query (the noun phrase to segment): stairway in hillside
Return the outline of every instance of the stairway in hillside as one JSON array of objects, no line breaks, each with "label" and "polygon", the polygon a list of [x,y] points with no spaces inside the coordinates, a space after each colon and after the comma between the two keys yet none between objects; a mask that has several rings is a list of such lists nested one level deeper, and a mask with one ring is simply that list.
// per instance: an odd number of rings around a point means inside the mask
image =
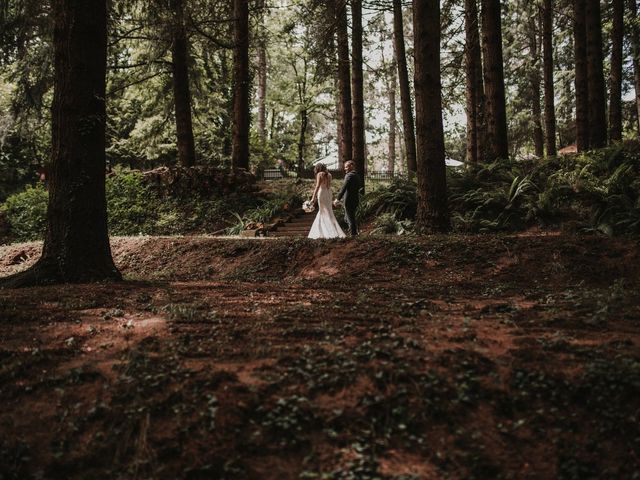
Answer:
[{"label": "stairway in hillside", "polygon": [[288,222],[278,225],[276,229],[268,232],[268,237],[307,237],[316,215],[316,211],[311,213],[304,213],[293,218]]}]

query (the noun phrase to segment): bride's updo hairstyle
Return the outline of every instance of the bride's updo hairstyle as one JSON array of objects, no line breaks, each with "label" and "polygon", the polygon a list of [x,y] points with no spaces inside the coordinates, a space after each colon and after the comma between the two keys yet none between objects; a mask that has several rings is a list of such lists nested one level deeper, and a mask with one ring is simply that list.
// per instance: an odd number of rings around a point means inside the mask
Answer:
[{"label": "bride's updo hairstyle", "polygon": [[314,170],[314,176],[317,176],[318,173],[327,171],[327,167],[323,163],[319,163],[315,165]]}]

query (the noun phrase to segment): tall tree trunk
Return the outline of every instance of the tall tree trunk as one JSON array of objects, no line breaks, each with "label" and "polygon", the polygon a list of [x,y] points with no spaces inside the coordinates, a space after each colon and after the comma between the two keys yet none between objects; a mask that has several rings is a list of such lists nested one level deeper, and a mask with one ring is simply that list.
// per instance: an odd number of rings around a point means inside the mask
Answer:
[{"label": "tall tree trunk", "polygon": [[576,145],[578,153],[590,149],[589,112],[589,95],[587,61],[586,12],[586,0],[574,0],[573,4],[574,8],[574,40],[575,72],[576,114]]},{"label": "tall tree trunk", "polygon": [[416,143],[413,112],[407,63],[404,36],[402,5],[402,0],[393,0],[394,38],[394,44],[396,59],[398,67],[398,75],[400,90],[402,119],[403,123],[403,132],[405,151],[407,162],[407,168],[409,175],[416,172],[417,168],[416,157]]},{"label": "tall tree trunk", "polygon": [[191,99],[189,80],[188,40],[184,20],[184,5],[183,0],[171,0],[171,7],[173,15],[172,34],[172,48],[171,46],[174,99],[177,137],[178,161],[183,166],[189,167],[194,165],[196,160],[192,122]]},{"label": "tall tree trunk", "polygon": [[636,102],[637,128],[638,136],[640,136],[640,27],[638,26],[637,9],[636,0],[629,0],[629,5],[632,27],[630,32],[632,49],[634,73],[634,81]]},{"label": "tall tree trunk", "polygon": [[467,127],[467,162],[476,163],[483,159],[482,149],[482,127],[481,109],[484,102],[481,57],[478,24],[478,14],[476,0],[465,0],[465,61],[466,83],[466,105]]},{"label": "tall tree trunk", "polygon": [[613,12],[613,27],[611,35],[612,43],[611,60],[610,83],[609,126],[609,137],[611,141],[620,141],[622,138],[622,106],[621,102],[622,92],[622,72],[623,52],[624,18],[624,5],[623,0],[612,0]]},{"label": "tall tree trunk", "polygon": [[248,0],[234,0],[234,105],[232,151],[232,164],[233,168],[249,169],[249,134],[250,118],[249,95],[249,17]]},{"label": "tall tree trunk", "polygon": [[557,154],[556,145],[556,127],[555,104],[555,98],[553,72],[554,66],[553,55],[552,32],[553,34],[552,0],[543,0],[542,20],[543,40],[543,61],[544,83],[545,138],[547,156],[554,156]]},{"label": "tall tree trunk", "polygon": [[392,175],[395,173],[396,154],[396,133],[397,127],[396,104],[397,79],[395,62],[392,62],[391,67],[387,73],[389,79],[388,84],[389,114],[389,126],[388,149],[387,171]]},{"label": "tall tree trunk", "polygon": [[482,0],[482,37],[484,68],[484,78],[486,101],[486,112],[487,156],[490,161],[500,158],[504,159],[508,158],[508,145],[504,79],[502,45],[500,0]]},{"label": "tall tree trunk", "polygon": [[586,21],[587,43],[587,64],[589,99],[589,139],[590,148],[600,148],[606,146],[607,136],[606,109],[606,98],[603,65],[602,32],[600,8],[600,0],[586,0]]},{"label": "tall tree trunk", "polygon": [[541,93],[540,82],[541,84],[539,65],[538,38],[534,15],[529,20],[529,47],[532,65],[531,64],[530,80],[532,100],[533,136],[534,143],[535,155],[539,158],[543,157],[544,153],[544,139],[542,127],[542,112],[540,99]]},{"label": "tall tree trunk", "polygon": [[230,157],[232,153],[232,134],[231,130],[234,104],[232,92],[229,86],[231,83],[231,79],[229,73],[229,65],[227,51],[223,49],[220,54],[221,88],[223,89],[225,101],[224,100],[225,107],[221,113],[222,121],[221,120],[220,134],[223,139],[222,152],[225,157]]},{"label": "tall tree trunk", "polygon": [[334,0],[336,20],[336,39],[338,59],[338,88],[340,96],[339,123],[341,130],[339,140],[341,143],[342,164],[348,161],[352,160],[353,148],[351,92],[351,79],[349,52],[347,15],[346,0]]},{"label": "tall tree trunk", "polygon": [[337,71],[334,80],[335,101],[337,114],[336,117],[336,135],[338,150],[338,169],[342,171],[344,164],[344,147],[343,134],[344,128],[342,110],[342,97],[339,85],[338,73]]},{"label": "tall tree trunk", "polygon": [[120,274],[113,263],[107,229],[107,214],[105,194],[105,125],[106,121],[105,100],[105,88],[107,41],[107,0],[95,0],[89,9],[81,0],[54,0],[52,4],[54,23],[54,95],[52,107],[52,150],[47,225],[42,256],[35,265],[26,271],[5,279],[1,284],[7,288],[50,283],[83,282],[121,279]]},{"label": "tall tree trunk", "polygon": [[352,100],[353,104],[352,115],[353,153],[352,157],[356,164],[356,169],[360,172],[362,185],[364,186],[364,182],[366,169],[365,130],[365,123],[363,81],[363,57],[362,50],[363,46],[362,11],[362,0],[351,0],[352,22]]},{"label": "tall tree trunk", "polygon": [[304,154],[306,146],[306,135],[308,124],[308,113],[306,108],[302,108],[300,112],[300,125],[298,145],[297,162],[297,169],[299,176],[303,172],[304,168]]},{"label": "tall tree trunk", "polygon": [[257,61],[258,87],[257,91],[258,113],[257,125],[258,129],[258,134],[264,148],[266,141],[266,106],[267,84],[267,64],[266,43],[265,10],[265,0],[258,0],[259,16],[259,24],[260,36],[257,45]]},{"label": "tall tree trunk", "polygon": [[416,117],[418,200],[418,208],[416,225],[419,232],[446,232],[450,226],[448,213],[444,140],[442,113],[440,66],[440,13],[439,0],[421,0],[414,3],[413,18],[414,38]]}]

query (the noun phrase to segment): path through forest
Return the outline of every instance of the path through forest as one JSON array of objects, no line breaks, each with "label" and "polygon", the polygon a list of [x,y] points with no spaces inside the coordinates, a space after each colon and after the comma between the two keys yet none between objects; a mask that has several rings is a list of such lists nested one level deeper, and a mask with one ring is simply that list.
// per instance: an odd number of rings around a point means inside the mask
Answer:
[{"label": "path through forest", "polygon": [[[239,478],[264,479],[325,478],[578,478],[595,477],[629,478],[640,469],[640,437],[637,426],[640,404],[640,243],[638,239],[533,234],[514,236],[367,237],[354,240],[261,239],[239,240],[206,237],[116,238],[113,242],[114,258],[127,280],[121,283],[0,290],[0,402],[0,473],[10,478]],[[0,247],[0,276],[26,266],[37,257],[38,243]]]}]

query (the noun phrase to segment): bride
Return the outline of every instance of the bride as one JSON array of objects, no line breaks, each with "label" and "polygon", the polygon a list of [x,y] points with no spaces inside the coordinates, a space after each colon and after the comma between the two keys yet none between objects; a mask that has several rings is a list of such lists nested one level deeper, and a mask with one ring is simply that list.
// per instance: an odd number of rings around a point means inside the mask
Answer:
[{"label": "bride", "polygon": [[315,166],[314,171],[316,179],[316,183],[311,202],[313,204],[317,198],[319,209],[309,234],[308,237],[313,239],[322,238],[328,238],[345,237],[345,234],[338,223],[333,212],[332,202],[331,179],[331,175],[324,164],[320,163]]}]

